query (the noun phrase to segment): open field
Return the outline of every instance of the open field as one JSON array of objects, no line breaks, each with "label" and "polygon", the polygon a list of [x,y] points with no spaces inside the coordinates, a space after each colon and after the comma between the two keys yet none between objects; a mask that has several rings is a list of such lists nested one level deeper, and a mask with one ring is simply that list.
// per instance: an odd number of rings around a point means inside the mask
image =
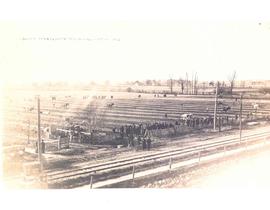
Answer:
[{"label": "open field", "polygon": [[[174,123],[182,114],[191,113],[195,116],[200,117],[204,117],[213,116],[214,112],[214,97],[211,96],[207,98],[179,96],[168,96],[165,98],[161,95],[155,98],[153,94],[140,94],[142,98],[138,98],[138,94],[134,93],[104,92],[58,92],[44,92],[40,93],[41,105],[41,126],[44,128],[51,126],[62,128],[67,122],[67,120],[77,123],[84,121],[89,124],[89,129],[94,127],[104,131],[111,131],[113,127],[118,127],[122,125],[137,123],[170,122]],[[16,137],[11,140],[6,138],[11,137],[15,130],[20,131],[21,136],[27,136],[29,129],[31,134],[31,138],[35,138],[35,133],[37,126],[36,101],[34,92],[18,92],[8,96],[4,100],[4,124],[5,144],[8,141],[14,141]],[[269,115],[270,109],[270,105],[267,101],[259,100],[243,100],[243,116],[245,119],[248,114],[254,111],[253,104],[258,102],[259,108],[256,114],[257,117]],[[232,108],[225,113],[222,109],[222,105],[218,106],[217,111],[218,115],[223,117],[227,116],[231,119],[234,119],[235,115],[239,113],[239,100],[229,99],[218,99],[224,104],[228,105]],[[106,99],[93,99],[93,96],[106,96]],[[115,104],[111,108],[107,105],[111,103]],[[53,95],[57,100],[52,100]],[[69,107],[64,107],[66,103]]]},{"label": "open field", "polygon": [[[91,164],[99,163],[116,158],[122,158],[131,157],[142,152],[140,144],[130,148],[123,141],[119,140],[120,136],[119,132],[113,132],[114,128],[118,129],[122,126],[133,125],[147,125],[157,123],[165,123],[174,127],[162,128],[156,128],[151,131],[152,137],[152,147],[158,150],[170,146],[181,147],[185,145],[194,145],[202,140],[200,137],[207,139],[212,135],[213,122],[205,125],[199,124],[191,126],[184,123],[177,125],[183,114],[191,113],[194,119],[213,119],[214,115],[215,101],[214,95],[203,96],[175,95],[152,94],[119,92],[97,91],[44,91],[40,92],[30,91],[16,91],[8,93],[2,100],[4,120],[4,131],[3,140],[4,150],[12,152],[3,159],[8,163],[4,164],[11,173],[15,174],[22,170],[22,163],[36,161],[37,155],[32,151],[30,155],[16,154],[11,150],[21,151],[20,147],[35,149],[35,144],[37,137],[37,104],[36,95],[40,96],[41,110],[41,120],[42,138],[46,142],[45,167],[47,171],[60,171],[66,168],[80,167],[86,163]],[[230,130],[239,126],[240,103],[239,96],[219,98],[217,105],[217,118],[223,120],[216,122],[221,131]],[[69,143],[70,149],[59,149],[57,140],[44,131],[46,127],[51,130],[66,129],[71,124],[84,124],[86,134],[96,129],[98,134],[103,134],[92,138],[87,143],[76,140]],[[269,119],[270,111],[270,100],[247,99],[243,98],[242,122],[264,122]],[[8,161],[19,159],[16,166]],[[192,135],[196,135],[199,137],[192,140]],[[231,108],[224,112],[226,106]],[[128,135],[123,139],[127,141]],[[122,148],[116,148],[120,144]],[[16,167],[20,169],[12,171]]]}]

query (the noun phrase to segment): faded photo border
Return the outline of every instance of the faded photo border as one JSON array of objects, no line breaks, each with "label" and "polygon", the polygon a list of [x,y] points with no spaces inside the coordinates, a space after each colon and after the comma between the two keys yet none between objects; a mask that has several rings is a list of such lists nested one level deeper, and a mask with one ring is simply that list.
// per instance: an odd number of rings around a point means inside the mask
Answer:
[{"label": "faded photo border", "polygon": [[[0,3],[0,25],[25,23],[42,21],[48,23],[58,21],[67,23],[72,22],[89,22],[136,21],[142,22],[147,21],[163,22],[178,21],[184,22],[195,21],[210,21],[217,22],[222,21],[265,22],[269,23],[270,19],[269,5],[268,1],[246,1],[242,0],[238,1],[219,1],[209,0],[201,1],[197,0],[185,1],[145,1],[141,0],[137,1],[127,1],[121,0],[111,1],[107,0],[95,1],[52,1],[54,0],[43,1],[25,0],[27,1],[12,0]],[[129,189],[87,190],[78,191],[74,190],[6,190],[1,179],[1,209],[10,209],[82,209],[90,208],[99,209],[158,209],[268,209],[269,203],[269,189],[236,189],[214,190],[207,191],[199,189]],[[11,75],[2,68],[2,65],[5,61],[5,49],[0,46],[0,70],[2,79],[0,81],[2,98],[5,82],[3,78],[16,78],[24,72],[17,72],[19,75]],[[101,37],[88,38],[75,37],[73,41],[89,42]],[[113,39],[109,41],[116,43],[120,40],[118,36],[101,39]],[[1,131],[3,126],[2,107],[1,103],[0,121]],[[34,42],[33,37],[21,37],[26,41],[30,41]],[[3,41],[2,32],[0,28],[0,37]],[[44,37],[34,37],[34,39],[44,39]],[[50,37],[54,39],[58,37]]]}]

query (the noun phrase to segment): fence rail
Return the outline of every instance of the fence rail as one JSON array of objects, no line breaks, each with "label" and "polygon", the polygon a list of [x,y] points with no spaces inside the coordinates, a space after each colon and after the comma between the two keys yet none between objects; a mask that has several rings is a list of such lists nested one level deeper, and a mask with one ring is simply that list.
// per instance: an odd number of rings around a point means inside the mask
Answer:
[{"label": "fence rail", "polygon": [[60,182],[64,180],[73,179],[82,176],[86,176],[93,175],[99,172],[99,176],[103,172],[107,172],[111,170],[117,171],[115,170],[127,169],[131,167],[133,168],[133,170],[131,178],[134,179],[135,175],[135,169],[136,165],[141,165],[148,164],[154,161],[159,160],[168,160],[168,170],[172,170],[172,165],[176,165],[173,160],[180,158],[189,157],[196,155],[198,163],[204,158],[209,155],[217,154],[221,152],[224,154],[231,150],[236,149],[243,146],[246,148],[248,144],[255,143],[261,141],[265,142],[270,136],[270,132],[262,132],[264,133],[250,134],[252,135],[243,136],[241,142],[240,142],[238,137],[225,139],[220,141],[199,145],[186,147],[172,150],[168,151],[158,152],[146,155],[142,155],[125,159],[98,164],[78,169],[68,170],[61,172],[47,173],[47,179],[49,183]]}]

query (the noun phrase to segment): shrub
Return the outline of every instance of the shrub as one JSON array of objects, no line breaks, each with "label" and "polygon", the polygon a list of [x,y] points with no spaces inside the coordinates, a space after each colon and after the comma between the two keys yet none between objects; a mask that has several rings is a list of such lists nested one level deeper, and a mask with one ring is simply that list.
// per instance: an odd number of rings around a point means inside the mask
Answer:
[{"label": "shrub", "polygon": [[133,91],[131,87],[129,87],[125,90],[128,92],[132,92]]}]

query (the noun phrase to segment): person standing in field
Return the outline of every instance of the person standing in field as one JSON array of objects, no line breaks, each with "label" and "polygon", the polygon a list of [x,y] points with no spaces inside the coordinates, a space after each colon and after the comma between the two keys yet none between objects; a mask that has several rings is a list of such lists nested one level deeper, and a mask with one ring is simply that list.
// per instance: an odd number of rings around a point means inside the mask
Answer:
[{"label": "person standing in field", "polygon": [[142,147],[144,151],[146,148],[146,140],[147,139],[143,138],[143,142]]}]

